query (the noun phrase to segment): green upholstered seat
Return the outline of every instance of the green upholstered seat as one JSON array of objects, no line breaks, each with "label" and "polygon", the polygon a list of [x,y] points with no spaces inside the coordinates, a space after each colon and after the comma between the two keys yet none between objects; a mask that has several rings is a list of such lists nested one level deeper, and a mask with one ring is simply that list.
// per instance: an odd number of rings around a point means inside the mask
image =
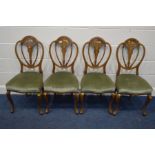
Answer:
[{"label": "green upholstered seat", "polygon": [[43,85],[43,81],[42,74],[38,72],[23,72],[18,74],[14,77],[8,82],[7,81],[6,88],[6,89],[12,91],[25,93],[26,92],[40,92],[41,89]]},{"label": "green upholstered seat", "polygon": [[49,78],[45,81],[44,86],[44,90],[47,92],[65,93],[70,92],[77,92],[79,89],[79,84],[77,79],[75,75],[70,72],[64,71],[62,72],[57,72],[48,77]]},{"label": "green upholstered seat", "polygon": [[153,89],[152,88],[147,81],[140,77],[140,76],[132,74],[122,74],[118,76],[116,80],[116,87],[118,92],[120,93],[135,94],[149,94],[151,93]]},{"label": "green upholstered seat", "polygon": [[85,92],[100,93],[113,92],[115,90],[115,86],[112,80],[106,75],[102,73],[90,72],[92,73],[86,73],[88,74],[84,75],[81,81],[81,88],[82,92]]}]

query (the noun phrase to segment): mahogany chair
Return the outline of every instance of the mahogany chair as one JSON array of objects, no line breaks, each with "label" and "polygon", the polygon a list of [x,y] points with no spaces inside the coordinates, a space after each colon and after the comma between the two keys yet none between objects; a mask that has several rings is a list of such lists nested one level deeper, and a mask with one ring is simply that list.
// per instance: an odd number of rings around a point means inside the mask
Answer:
[{"label": "mahogany chair", "polygon": [[[82,54],[83,52],[83,57],[85,64],[84,75],[81,81],[81,85],[80,102],[80,113],[83,113],[84,111],[84,107],[83,103],[84,97],[87,93],[97,94],[101,95],[107,93],[108,93],[112,94],[111,98],[109,102],[109,106],[108,110],[111,115],[112,113],[112,103],[115,97],[115,85],[114,83],[106,73],[106,67],[111,55],[112,49],[111,50],[111,45],[103,39],[99,37],[94,37],[96,38],[93,38],[89,41],[84,44]],[[89,69],[92,69],[92,71],[87,70]],[[97,71],[101,69],[101,71],[99,72]],[[95,68],[95,72],[94,70]]]},{"label": "mahogany chair", "polygon": [[51,43],[49,49],[49,54],[52,61],[53,67],[52,73],[47,79],[44,84],[44,93],[46,100],[47,105],[46,106],[46,113],[50,112],[49,111],[48,102],[48,97],[51,93],[55,95],[58,94],[66,94],[68,93],[74,95],[74,110],[77,115],[79,113],[78,109],[79,89],[79,84],[77,79],[75,75],[74,74],[74,65],[78,55],[78,47],[76,43],[72,41],[69,37],[65,36],[61,36],[56,40]]},{"label": "mahogany chair", "polygon": [[[117,48],[116,54],[118,65],[117,75],[116,80],[116,94],[117,92],[116,99],[117,105],[115,111],[114,109],[113,114],[116,115],[119,111],[119,107],[120,99],[122,95],[128,95],[131,97],[137,95],[147,95],[147,98],[142,110],[144,116],[147,115],[147,107],[150,102],[152,98],[152,96],[151,95],[153,90],[151,86],[146,80],[139,76],[139,68],[144,58],[145,54],[145,49],[144,45],[140,43],[137,39],[134,38],[130,38],[128,39],[122,43],[121,42]],[[123,70],[130,72],[129,71],[134,70],[136,71],[134,74],[128,73],[125,74],[120,72]]]},{"label": "mahogany chair", "polygon": [[[35,37],[31,36],[25,36],[23,39],[18,41],[15,46],[15,52],[20,64],[21,68],[20,73],[18,74],[9,81],[6,84],[6,88],[7,92],[6,94],[10,104],[10,112],[13,113],[14,111],[15,110],[13,101],[11,96],[11,92],[15,92],[27,94],[37,94],[38,98],[38,110],[40,114],[44,114],[43,113],[41,105],[42,96],[43,84],[42,65],[43,58],[44,54],[44,49],[42,43],[38,41]],[[35,71],[36,69],[40,71]]]}]

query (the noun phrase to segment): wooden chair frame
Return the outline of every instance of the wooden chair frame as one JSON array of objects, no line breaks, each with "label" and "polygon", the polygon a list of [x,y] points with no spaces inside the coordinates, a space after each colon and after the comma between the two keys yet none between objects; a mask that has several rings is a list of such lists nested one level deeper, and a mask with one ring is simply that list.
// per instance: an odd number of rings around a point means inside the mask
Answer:
[{"label": "wooden chair frame", "polygon": [[[31,36],[25,36],[23,39],[18,41],[15,46],[15,53],[20,64],[21,68],[20,72],[22,73],[23,72],[23,68],[25,67],[30,69],[39,68],[39,71],[42,75],[42,64],[44,53],[44,48],[42,43],[38,41],[35,37]],[[8,99],[10,107],[10,111],[12,114],[15,110],[15,107],[11,96],[11,92],[16,92],[18,91],[7,90],[6,95]],[[40,92],[37,93],[38,99],[38,112],[41,114],[43,114],[42,105],[41,107],[42,99],[43,88],[41,88]],[[36,45],[37,49],[37,54],[35,59],[33,62],[32,57],[33,49]],[[37,58],[38,58],[39,46],[41,47],[41,57],[39,63],[36,64]],[[26,58],[23,51],[23,47],[24,45],[27,49],[28,55],[30,57]],[[20,51],[23,57],[24,61],[20,58],[17,47],[20,45],[21,46]],[[27,92],[25,93],[26,95],[28,94],[32,92]],[[20,92],[19,92],[17,93],[22,93]]]},{"label": "wooden chair frame", "polygon": [[[121,69],[130,70],[136,69],[136,75],[139,75],[139,68],[145,56],[145,49],[144,45],[140,43],[137,39],[133,38],[129,38],[124,42],[120,43],[118,47],[117,46],[116,56],[118,64],[118,68],[116,76],[119,76],[120,74]],[[119,112],[119,108],[120,100],[122,95],[129,95],[131,99],[131,97],[137,95],[147,95],[147,98],[143,107],[142,108],[143,115],[146,116],[147,114],[147,107],[151,101],[152,99],[152,95],[150,94],[122,94],[117,91],[119,90],[116,90],[116,104],[117,102],[116,108],[113,112],[113,115],[115,115]],[[134,61],[131,62],[131,59],[135,49],[139,50],[138,51],[136,56],[134,60]],[[141,46],[143,50],[141,51],[143,52],[141,58],[137,64],[135,64],[137,60],[140,53],[140,48]],[[121,53],[122,51],[123,61],[123,65],[120,61],[119,54],[121,47],[122,49]],[[125,58],[123,51],[125,51],[124,50],[125,47],[127,50],[128,58],[126,63]]]},{"label": "wooden chair frame", "polygon": [[[86,42],[83,46],[82,52],[85,65],[84,74],[87,74],[88,68],[97,69],[101,68],[103,69],[103,73],[106,74],[106,66],[110,58],[112,51],[111,45],[103,39],[100,37],[95,37],[90,40],[91,41]],[[85,94],[86,96],[86,92],[81,92],[80,95],[80,112],[81,114],[84,113],[84,105],[83,105]],[[109,102],[109,106],[108,110],[111,115],[113,111],[112,110],[112,103],[114,100],[116,96],[115,92],[110,92],[112,93],[111,98]],[[98,62],[97,60],[100,50],[103,46],[103,54],[100,59]],[[94,55],[94,62],[93,62],[91,57],[90,54],[90,50],[91,46],[94,50],[93,49]],[[106,52],[109,52],[109,54],[107,58],[103,64],[102,61],[104,58]],[[88,56],[90,63],[91,64],[89,64],[85,55],[86,50],[85,50],[86,48],[87,47]],[[109,47],[109,51],[107,51],[106,47],[108,46]],[[100,96],[102,95],[101,93]],[[95,94],[94,92],[93,94]]]},{"label": "wooden chair frame", "polygon": [[[49,47],[49,54],[52,61],[53,66],[52,73],[55,73],[56,67],[60,68],[61,69],[66,69],[71,68],[71,71],[74,75],[74,65],[78,55],[78,45],[69,38],[70,37],[64,36],[60,36],[58,39],[52,42],[51,43]],[[76,92],[72,93],[71,91],[71,93],[74,97],[74,110],[77,115],[79,113],[78,109],[79,93],[80,92]],[[46,113],[50,112],[49,111],[49,107],[48,105],[49,99],[49,92],[44,92],[44,95],[46,99]],[[61,49],[62,55],[62,59],[59,58],[57,49],[58,45]],[[70,63],[73,52],[73,49],[75,46],[76,52],[74,59]],[[70,55],[67,61],[66,60],[66,55],[68,47],[70,50]],[[55,52],[58,63],[55,60],[53,56],[53,52]],[[59,93],[52,92],[50,93],[54,93],[54,96]],[[52,48],[54,45],[54,50],[52,50]]]}]

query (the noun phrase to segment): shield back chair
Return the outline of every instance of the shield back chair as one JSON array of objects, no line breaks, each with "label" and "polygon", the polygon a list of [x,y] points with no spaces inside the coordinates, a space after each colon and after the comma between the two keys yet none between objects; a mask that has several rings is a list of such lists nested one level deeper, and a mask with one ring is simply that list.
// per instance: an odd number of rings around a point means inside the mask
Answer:
[{"label": "shield back chair", "polygon": [[55,94],[53,95],[60,94],[72,94],[74,97],[74,110],[77,115],[79,113],[78,110],[79,90],[79,84],[77,79],[75,75],[74,74],[74,65],[78,55],[78,47],[76,43],[72,41],[69,37],[65,36],[61,36],[56,40],[51,43],[49,49],[49,54],[52,61],[53,67],[52,73],[47,79],[44,84],[44,94],[46,101],[46,113],[50,112],[49,111],[48,102],[48,96],[51,94]]},{"label": "shield back chair", "polygon": [[[84,113],[84,107],[83,102],[85,94],[89,93],[101,95],[105,93],[109,93],[112,94],[109,102],[109,106],[108,110],[111,115],[112,113],[112,103],[115,98],[115,87],[114,83],[106,73],[106,67],[111,55],[112,50],[110,44],[101,38],[99,37],[94,37],[89,41],[84,44],[82,54],[83,52],[83,57],[85,65],[84,74],[84,75],[81,81],[81,85],[80,102],[80,113]],[[95,69],[96,71],[90,71],[90,69]],[[97,71],[100,70],[101,68],[101,72],[99,72]],[[89,68],[89,73],[88,71]]]},{"label": "shield back chair", "polygon": [[7,93],[6,93],[8,100],[10,104],[10,112],[13,113],[14,111],[14,104],[11,96],[11,92],[23,93],[27,95],[30,94],[37,94],[38,98],[38,111],[40,114],[44,114],[43,113],[41,105],[42,96],[43,84],[42,65],[43,58],[44,54],[44,49],[42,43],[38,41],[35,37],[31,36],[25,36],[23,39],[18,41],[15,46],[15,53],[20,64],[21,69],[19,74],[18,74],[9,81],[6,83],[6,87]]},{"label": "shield back chair", "polygon": [[[152,90],[153,90],[149,83],[146,80],[139,76],[139,68],[144,58],[145,54],[145,49],[144,45],[140,43],[137,39],[133,38],[129,38],[124,42],[119,44],[118,48],[117,46],[116,56],[118,64],[118,67],[116,81],[116,93],[117,91],[116,100],[116,108],[113,112],[114,116],[115,115],[119,112],[119,107],[120,99],[122,95],[129,95],[130,99],[132,96],[139,95],[147,95],[147,98],[143,107],[142,110],[144,116],[147,115],[147,107],[150,102],[152,98],[151,93],[152,95]],[[130,70],[135,70],[135,72],[134,74],[128,73],[132,71]],[[127,73],[121,73],[122,70],[127,71],[129,72]]]}]

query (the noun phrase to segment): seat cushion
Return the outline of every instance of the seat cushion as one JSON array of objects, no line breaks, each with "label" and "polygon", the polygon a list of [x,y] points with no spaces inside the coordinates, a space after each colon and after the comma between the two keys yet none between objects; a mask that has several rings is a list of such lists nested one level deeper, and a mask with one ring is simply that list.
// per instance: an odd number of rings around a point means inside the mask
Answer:
[{"label": "seat cushion", "polygon": [[33,92],[31,93],[36,92],[40,92],[41,89],[43,85],[43,81],[42,74],[37,72],[23,72],[18,74],[9,81],[6,85],[6,89],[11,91],[20,92]]},{"label": "seat cushion", "polygon": [[113,92],[115,90],[115,86],[112,80],[106,75],[102,73],[97,73],[91,72],[93,73],[88,73],[85,75],[83,77],[81,81],[81,90],[84,92],[102,93],[109,92]]},{"label": "seat cushion", "polygon": [[119,93],[123,93],[136,94],[149,94],[151,93],[153,89],[152,88],[147,81],[140,77],[140,76],[132,74],[122,74],[118,76],[116,80],[116,88]]},{"label": "seat cushion", "polygon": [[79,84],[77,79],[75,75],[70,72],[57,72],[55,73],[48,77],[49,78],[45,81],[44,86],[44,90],[47,92],[65,93],[70,92],[77,92],[79,89]]}]

